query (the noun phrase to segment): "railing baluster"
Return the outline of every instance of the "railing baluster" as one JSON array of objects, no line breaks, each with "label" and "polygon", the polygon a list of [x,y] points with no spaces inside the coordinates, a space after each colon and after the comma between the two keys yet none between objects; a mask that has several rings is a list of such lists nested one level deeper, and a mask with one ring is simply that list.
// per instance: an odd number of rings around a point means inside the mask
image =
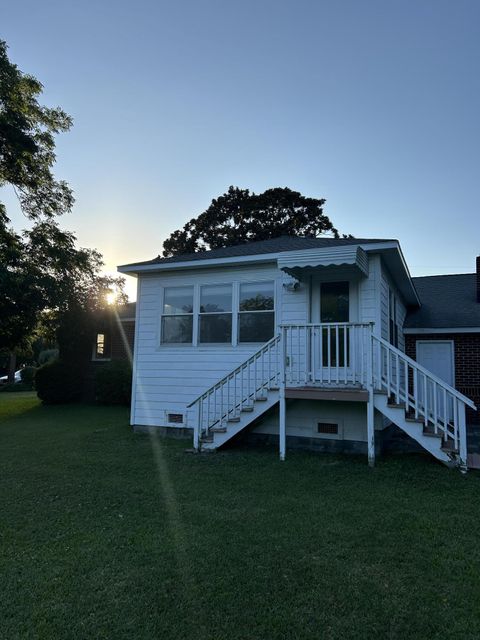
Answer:
[{"label": "railing baluster", "polygon": [[424,404],[424,422],[425,426],[428,426],[428,390],[427,378],[425,374],[423,374],[423,382]]},{"label": "railing baluster", "polygon": [[347,384],[348,378],[348,369],[347,365],[348,361],[347,355],[348,355],[347,345],[348,329],[346,324],[343,329],[344,359],[343,357],[344,363],[343,361],[344,369],[344,383]]},{"label": "railing baluster", "polygon": [[331,329],[330,325],[328,325],[327,330],[327,336],[328,362],[327,360],[328,368],[328,382],[331,383]]},{"label": "railing baluster", "polygon": [[448,421],[449,423],[448,416],[447,396],[447,392],[445,388],[443,390],[444,416],[444,439],[446,442],[448,435],[447,437],[448,427]]},{"label": "railing baluster", "polygon": [[336,374],[336,382],[338,385],[339,381],[339,359],[340,354],[339,347],[339,329],[338,325],[335,325],[335,352]]},{"label": "railing baluster", "polygon": [[400,378],[399,361],[399,357],[397,353],[395,355],[395,364],[396,392],[397,404],[401,403],[400,402]]},{"label": "railing baluster", "polygon": [[387,350],[386,353],[387,378],[387,397],[390,398],[391,392],[391,363],[390,350]]},{"label": "railing baluster", "polygon": [[310,337],[310,327],[304,327],[304,338],[305,358],[304,377],[305,385],[311,378],[311,363],[309,355],[310,350],[308,346],[309,341]]},{"label": "railing baluster", "polygon": [[438,432],[437,409],[438,409],[437,404],[437,395],[438,391],[437,384],[436,382],[433,382],[433,415],[434,429],[434,433],[437,434]]},{"label": "railing baluster", "polygon": [[414,368],[414,376],[413,380],[414,386],[413,393],[414,399],[415,419],[418,419],[419,415],[419,410],[418,381],[418,369]]}]

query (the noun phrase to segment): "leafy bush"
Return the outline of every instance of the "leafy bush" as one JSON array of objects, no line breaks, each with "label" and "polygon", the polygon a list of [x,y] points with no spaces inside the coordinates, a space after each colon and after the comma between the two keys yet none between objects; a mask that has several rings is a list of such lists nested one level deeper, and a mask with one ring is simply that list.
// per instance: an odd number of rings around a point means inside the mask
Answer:
[{"label": "leafy bush", "polygon": [[129,405],[131,397],[132,375],[132,370],[130,364],[125,361],[118,360],[103,364],[98,366],[95,375],[95,390],[96,400],[102,404],[116,404]]},{"label": "leafy bush", "polygon": [[43,350],[39,353],[38,360],[38,365],[43,365],[57,359],[59,354],[59,350],[55,348],[47,349]]},{"label": "leafy bush", "polygon": [[36,371],[36,368],[32,366],[28,366],[23,368],[20,372],[21,382],[23,385],[28,386],[30,390],[33,389],[33,385]]},{"label": "leafy bush", "polygon": [[83,370],[77,368],[59,360],[48,363],[37,369],[35,377],[35,384],[38,397],[46,404],[61,404],[74,402],[79,400],[82,394],[83,388]]}]

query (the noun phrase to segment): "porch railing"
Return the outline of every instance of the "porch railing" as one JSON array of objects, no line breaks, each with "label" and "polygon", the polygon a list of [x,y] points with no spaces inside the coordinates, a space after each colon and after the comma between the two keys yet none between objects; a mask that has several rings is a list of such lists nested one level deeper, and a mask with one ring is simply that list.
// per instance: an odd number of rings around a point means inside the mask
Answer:
[{"label": "porch railing", "polygon": [[334,385],[353,385],[368,386],[368,352],[371,347],[371,339],[373,323],[310,323],[308,324],[286,324],[281,326],[285,359],[285,372],[287,385],[299,386],[311,384]]}]

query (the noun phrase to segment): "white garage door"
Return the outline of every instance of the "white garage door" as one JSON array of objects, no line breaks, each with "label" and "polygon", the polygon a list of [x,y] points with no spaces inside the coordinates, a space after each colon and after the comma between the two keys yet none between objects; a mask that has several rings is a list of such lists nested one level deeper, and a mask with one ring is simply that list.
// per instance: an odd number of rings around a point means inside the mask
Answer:
[{"label": "white garage door", "polygon": [[438,377],[448,383],[449,385],[454,386],[454,345],[453,341],[441,341],[433,340],[431,341],[417,341],[416,349],[418,362]]}]

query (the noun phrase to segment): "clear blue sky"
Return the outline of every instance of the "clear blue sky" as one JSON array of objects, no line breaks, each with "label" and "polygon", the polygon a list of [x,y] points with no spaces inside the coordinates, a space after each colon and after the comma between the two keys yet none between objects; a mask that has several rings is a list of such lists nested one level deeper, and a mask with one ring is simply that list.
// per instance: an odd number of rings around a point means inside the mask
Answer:
[{"label": "clear blue sky", "polygon": [[[475,256],[480,253],[480,72],[480,2],[476,0],[307,0],[272,0],[72,1],[26,0],[2,5],[0,36],[10,44],[10,57],[22,70],[35,74],[45,85],[44,102],[64,107],[75,119],[74,129],[58,139],[57,175],[72,184],[77,200],[74,211],[62,223],[77,233],[81,245],[100,249],[110,270],[120,263],[149,259],[160,253],[165,236],[199,213],[231,184],[259,191],[276,186],[287,186],[310,196],[327,198],[325,211],[340,231],[364,237],[398,237],[414,275],[473,271]],[[13,217],[16,227],[25,222],[17,211]],[[16,206],[10,195],[2,194],[8,205]]]}]

